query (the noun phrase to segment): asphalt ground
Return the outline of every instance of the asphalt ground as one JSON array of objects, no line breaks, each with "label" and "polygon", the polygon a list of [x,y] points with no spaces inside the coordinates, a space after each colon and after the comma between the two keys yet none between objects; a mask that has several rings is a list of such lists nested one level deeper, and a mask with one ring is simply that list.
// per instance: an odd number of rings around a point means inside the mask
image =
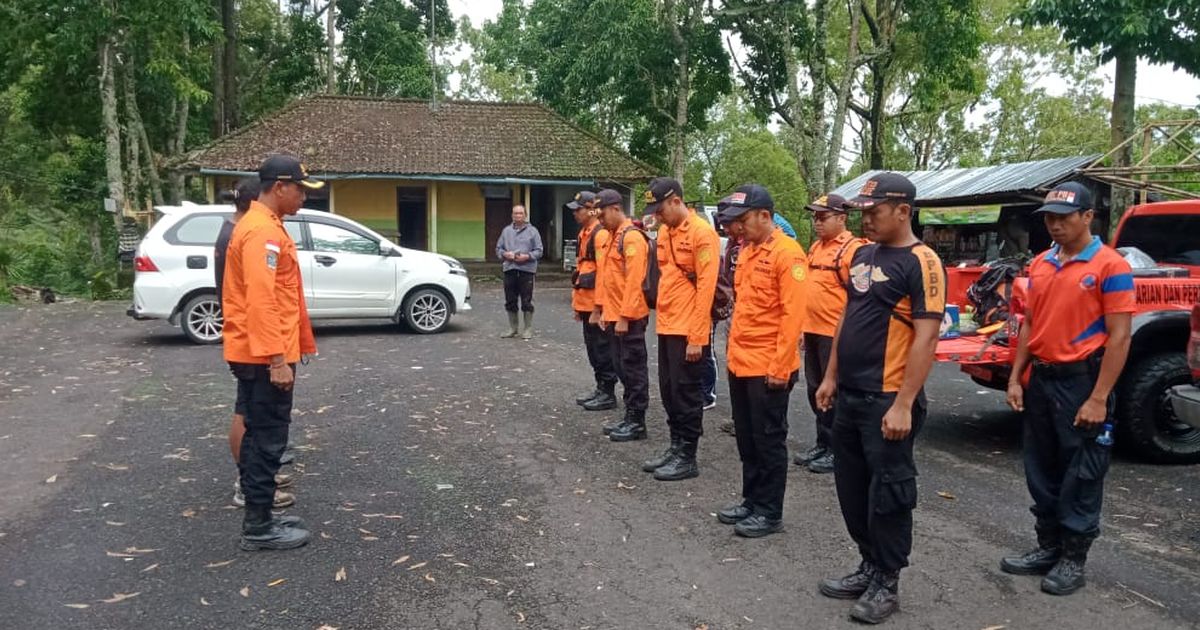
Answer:
[{"label": "asphalt ground", "polygon": [[[857,563],[834,497],[832,478],[792,468],[785,507],[786,532],[758,540],[740,539],[713,517],[716,510],[737,500],[741,475],[733,439],[715,429],[730,413],[723,386],[700,447],[701,477],[680,483],[655,482],[638,465],[666,442],[664,415],[652,386],[649,441],[616,445],[602,438],[600,424],[621,412],[586,413],[572,402],[591,382],[565,288],[538,286],[537,336],[530,342],[498,339],[505,326],[499,285],[478,283],[472,313],[455,319],[449,332],[434,336],[408,335],[389,323],[318,322],[319,358],[299,372],[293,433],[299,446],[296,514],[308,521],[315,539],[300,551],[249,553],[237,549],[241,511],[230,504],[235,474],[225,438],[235,387],[216,347],[195,347],[163,322],[132,322],[120,303],[82,303],[0,309],[0,628],[79,628],[844,628],[850,603],[820,597],[815,581],[844,572]],[[917,444],[920,493],[912,564],[901,580],[902,611],[886,624],[895,628],[1188,628],[1200,621],[1200,467],[1161,467],[1117,457],[1108,479],[1103,534],[1093,550],[1088,587],[1067,599],[1041,594],[1036,578],[1006,576],[996,568],[1000,555],[1031,545],[1034,536],[1021,467],[1019,418],[1004,409],[1001,394],[981,389],[951,366],[937,366],[929,382],[930,416]],[[802,385],[791,396],[791,446],[804,449],[814,434]]]}]

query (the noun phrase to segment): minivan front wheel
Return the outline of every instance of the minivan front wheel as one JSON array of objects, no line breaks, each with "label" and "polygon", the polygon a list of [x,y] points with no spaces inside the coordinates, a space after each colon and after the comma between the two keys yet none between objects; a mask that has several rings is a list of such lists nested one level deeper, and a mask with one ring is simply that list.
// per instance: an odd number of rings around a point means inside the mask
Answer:
[{"label": "minivan front wheel", "polygon": [[221,306],[214,294],[201,294],[190,299],[182,310],[180,317],[181,328],[188,339],[194,343],[204,345],[216,344],[221,342],[224,321]]},{"label": "minivan front wheel", "polygon": [[424,288],[415,291],[406,297],[402,309],[402,316],[404,321],[411,330],[419,334],[431,334],[441,332],[448,326],[451,314],[451,309],[449,299],[444,293],[435,289]]}]

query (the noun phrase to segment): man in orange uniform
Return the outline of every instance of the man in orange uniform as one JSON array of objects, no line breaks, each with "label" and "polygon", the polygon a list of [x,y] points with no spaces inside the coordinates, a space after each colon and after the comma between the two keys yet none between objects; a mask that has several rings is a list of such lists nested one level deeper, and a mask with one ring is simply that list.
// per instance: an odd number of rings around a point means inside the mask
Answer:
[{"label": "man in orange uniform", "polygon": [[816,438],[814,446],[796,457],[795,464],[807,467],[810,472],[821,474],[832,473],[834,468],[834,457],[831,448],[832,425],[835,413],[833,409],[821,410],[816,403],[816,395],[832,353],[835,330],[847,303],[846,284],[849,280],[850,263],[856,250],[868,241],[855,237],[846,227],[847,212],[843,207],[845,200],[840,196],[831,194],[822,196],[806,207],[812,214],[814,234],[819,239],[811,245],[808,260],[810,278],[804,334],[804,369],[809,403],[816,419]]},{"label": "man in orange uniform", "polygon": [[719,511],[720,522],[734,525],[736,534],[746,537],[760,537],[782,530],[782,514],[788,464],[786,440],[788,399],[797,379],[800,366],[799,341],[805,314],[805,292],[808,273],[804,249],[775,225],[773,217],[774,203],[766,189],[758,185],[741,186],[731,196],[725,214],[741,225],[744,241],[735,272],[736,301],[728,341],[727,365],[729,372],[729,389],[739,455],[742,463],[742,503]]},{"label": "man in orange uniform", "polygon": [[917,189],[905,176],[885,171],[870,178],[847,206],[862,211],[864,234],[875,242],[859,248],[852,260],[847,305],[835,336],[834,353],[816,397],[820,409],[829,410],[837,397],[832,439],[835,453],[835,484],[845,525],[862,558],[856,572],[819,583],[820,593],[833,598],[857,600],[849,616],[864,623],[880,623],[899,609],[898,582],[901,569],[907,566],[912,543],[912,513],[917,501],[916,467],[913,455],[914,441],[923,424],[927,409],[923,386],[932,366],[945,305],[946,274],[936,253],[917,239],[911,227]]},{"label": "man in orange uniform", "polygon": [[595,386],[593,391],[576,398],[576,403],[591,411],[609,410],[617,407],[614,392],[617,379],[607,338],[603,329],[589,321],[592,312],[595,308],[595,297],[597,282],[597,252],[603,251],[610,234],[600,226],[595,194],[589,191],[581,191],[566,206],[573,214],[581,228],[577,238],[576,270],[573,279],[572,306],[576,320],[582,322],[586,353],[594,374]]},{"label": "man in orange uniform", "polygon": [[642,287],[648,268],[648,240],[625,214],[621,195],[614,189],[603,189],[597,193],[597,204],[605,228],[609,233],[609,239],[599,256],[599,278],[596,302],[590,321],[607,330],[614,367],[623,387],[624,416],[618,423],[605,425],[604,430],[611,440],[617,442],[646,439],[645,417],[649,395],[647,356],[645,336],[649,318],[649,310]]},{"label": "man in orange uniform", "polygon": [[702,384],[711,354],[712,306],[719,270],[720,241],[713,227],[684,204],[682,187],[678,181],[670,178],[655,178],[645,193],[646,213],[653,213],[659,225],[656,253],[660,276],[656,297],[659,387],[670,433],[670,444],[660,455],[645,462],[642,470],[654,473],[654,478],[661,481],[682,480],[699,476],[696,458],[698,442],[703,433],[702,424],[705,393]]},{"label": "man in orange uniform", "polygon": [[[1097,441],[1102,429],[1110,430],[1114,389],[1129,353],[1132,315],[1137,309],[1135,287],[1130,265],[1118,252],[1105,245],[1089,231],[1095,212],[1090,189],[1078,182],[1067,182],[1052,189],[1038,211],[1056,245],[1030,262],[1026,316],[1022,324],[1008,389],[1008,401],[1014,410],[1024,413],[1023,451],[1028,490],[1032,498],[1038,547],[1021,556],[1003,558],[1000,570],[1011,574],[1034,575],[1046,574],[1040,589],[1053,595],[1069,595],[1085,585],[1085,563],[1092,543],[1099,533],[1104,481],[1109,465],[1111,442]],[[1027,388],[1021,383],[1026,367],[1033,364]]]},{"label": "man in orange uniform", "polygon": [[281,457],[287,445],[296,365],[305,356],[317,351],[306,307],[301,272],[294,243],[283,226],[282,217],[296,213],[304,202],[307,188],[319,188],[324,183],[312,181],[298,159],[278,154],[264,161],[259,170],[262,191],[236,226],[228,249],[223,286],[224,332],[224,357],[238,381],[239,399],[245,401],[245,433],[238,462],[242,492],[246,503],[240,547],[245,550],[288,549],[306,545],[311,534],[295,520],[274,519],[271,512]]}]

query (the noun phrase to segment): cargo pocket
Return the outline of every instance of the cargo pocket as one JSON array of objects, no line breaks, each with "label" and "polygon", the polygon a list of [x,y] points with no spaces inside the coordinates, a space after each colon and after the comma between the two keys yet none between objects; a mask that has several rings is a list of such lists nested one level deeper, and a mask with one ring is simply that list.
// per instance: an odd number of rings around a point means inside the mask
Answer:
[{"label": "cargo pocket", "polygon": [[917,488],[915,471],[909,470],[883,472],[879,477],[876,492],[874,511],[879,515],[888,515],[914,509],[917,503]]},{"label": "cargo pocket", "polygon": [[1082,481],[1095,481],[1102,480],[1105,476],[1109,467],[1110,459],[1110,448],[1099,445],[1092,440],[1087,440],[1083,445],[1079,453],[1078,478]]}]

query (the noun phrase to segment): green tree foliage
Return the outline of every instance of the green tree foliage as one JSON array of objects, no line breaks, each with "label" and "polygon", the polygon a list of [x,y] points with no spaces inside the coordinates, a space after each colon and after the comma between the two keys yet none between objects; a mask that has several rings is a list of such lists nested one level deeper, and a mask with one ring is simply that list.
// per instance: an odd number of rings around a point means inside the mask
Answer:
[{"label": "green tree foliage", "polygon": [[376,96],[392,96],[429,98],[434,88],[432,67],[428,49],[431,20],[434,20],[435,36],[440,39],[453,36],[454,22],[445,0],[436,0],[431,7],[429,2],[394,0],[339,0],[338,5],[337,26],[343,36],[342,52],[345,60],[340,74],[342,89],[348,93]]}]

